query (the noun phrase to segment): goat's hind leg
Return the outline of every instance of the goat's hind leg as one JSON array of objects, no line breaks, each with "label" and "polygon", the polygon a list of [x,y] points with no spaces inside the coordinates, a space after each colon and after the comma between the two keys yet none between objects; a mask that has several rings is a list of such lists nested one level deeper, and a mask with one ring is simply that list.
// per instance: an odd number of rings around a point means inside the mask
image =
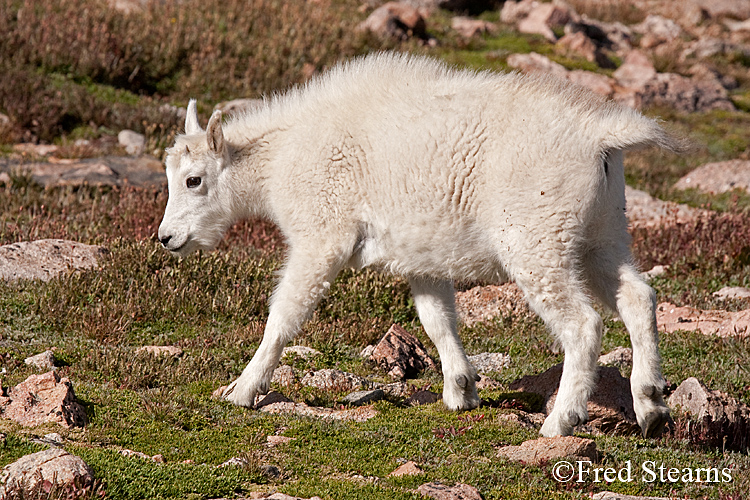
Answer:
[{"label": "goat's hind leg", "polygon": [[478,407],[480,402],[476,388],[478,377],[474,368],[468,360],[457,332],[453,284],[449,281],[438,281],[427,278],[413,278],[409,281],[419,317],[426,332],[437,348],[441,361],[444,378],[443,403],[451,410],[466,410]]},{"label": "goat's hind leg", "polygon": [[592,306],[573,270],[567,268],[563,262],[558,265],[541,269],[527,270],[514,273],[515,281],[525,293],[531,307],[544,321],[552,333],[562,344],[565,354],[563,371],[554,407],[552,411],[545,420],[540,432],[542,436],[548,437],[571,434],[575,426],[588,421],[587,403],[596,383],[597,369],[596,362],[599,354],[603,326],[601,318]]},{"label": "goat's hind leg", "polygon": [[588,280],[592,290],[604,304],[618,312],[630,335],[633,349],[633,367],[631,377],[631,390],[637,421],[645,437],[658,436],[663,430],[665,425],[669,420],[669,410],[662,397],[665,384],[661,371],[658,347],[658,334],[655,313],[656,301],[654,291],[642,278],[630,262],[631,257],[627,248],[614,249],[610,247],[607,251],[602,250],[590,253],[585,260],[585,264]]},{"label": "goat's hind leg", "polygon": [[310,316],[320,300],[326,292],[346,259],[345,256],[334,251],[326,252],[319,249],[300,250],[292,249],[281,279],[270,302],[269,315],[261,344],[253,357],[239,378],[227,387],[223,394],[224,398],[239,406],[253,407],[256,395],[268,393],[273,372],[278,364],[284,346],[296,336],[301,326]]}]

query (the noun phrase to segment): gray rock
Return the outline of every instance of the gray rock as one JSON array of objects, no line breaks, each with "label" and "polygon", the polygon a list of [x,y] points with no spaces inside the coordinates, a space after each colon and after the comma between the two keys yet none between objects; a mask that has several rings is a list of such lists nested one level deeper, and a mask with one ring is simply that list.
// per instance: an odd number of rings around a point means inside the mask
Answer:
[{"label": "gray rock", "polygon": [[306,374],[301,381],[302,385],[329,391],[342,392],[347,392],[364,388],[371,384],[367,380],[360,376],[339,370],[333,369],[324,369]]},{"label": "gray rock", "polygon": [[502,384],[501,384],[495,380],[490,378],[483,374],[479,374],[479,381],[476,382],[476,386],[477,390],[482,390],[489,389],[487,390],[496,389],[502,387]]},{"label": "gray rock", "polygon": [[309,499],[305,499],[300,497],[296,497],[282,493],[276,492],[267,497],[268,500],[323,500],[317,496],[310,497]]},{"label": "gray rock", "polygon": [[595,42],[591,39],[582,31],[576,31],[565,35],[559,39],[556,45],[566,50],[582,56],[589,61],[597,64],[601,67],[611,68],[615,67],[614,63],[601,51]]},{"label": "gray rock", "polygon": [[349,394],[340,401],[344,404],[355,406],[360,406],[384,399],[386,393],[381,389],[373,389],[375,390],[357,391]]},{"label": "gray rock", "polygon": [[518,410],[512,413],[503,413],[498,415],[498,420],[502,422],[514,424],[525,429],[540,429],[544,422],[544,414],[536,413],[530,413]]},{"label": "gray rock", "polygon": [[504,353],[481,353],[476,355],[470,356],[468,358],[470,362],[479,373],[499,372],[510,366],[510,362],[511,360],[509,355]]},{"label": "gray rock", "polygon": [[619,56],[623,57],[632,50],[633,32],[631,28],[619,22],[609,23],[590,18],[586,15],[582,15],[579,23],[570,23],[565,26],[565,34],[577,31],[582,31],[596,42],[597,46],[601,48],[614,51]]},{"label": "gray rock", "polygon": [[217,466],[217,468],[234,467],[243,467],[248,463],[246,459],[239,457],[232,457],[226,461],[221,464]]},{"label": "gray rock", "polygon": [[596,93],[605,97],[611,97],[614,92],[614,87],[615,83],[613,79],[605,75],[583,70],[574,70],[567,74],[568,80],[572,83],[586,88]]},{"label": "gray rock", "polygon": [[671,107],[679,111],[689,112],[718,110],[735,110],[734,106],[729,98],[728,92],[716,78],[689,78],[673,73],[657,73],[651,61],[643,52],[633,50],[625,56],[623,64],[612,74],[620,87],[613,98],[621,104],[635,108],[657,105]]},{"label": "gray rock", "polygon": [[394,382],[394,383],[382,385],[383,384],[374,384],[375,387],[383,390],[386,397],[395,399],[407,397],[409,392],[409,385],[405,382]]},{"label": "gray rock", "polygon": [[360,357],[365,358],[370,358],[376,346],[372,345],[367,345],[360,353]]},{"label": "gray rock", "polygon": [[735,111],[735,107],[731,100],[727,91],[716,79],[690,79],[674,73],[661,73],[646,84],[642,90],[641,106],[667,106],[683,112],[699,112],[717,110]]},{"label": "gray rock", "polygon": [[16,152],[27,155],[43,157],[55,154],[59,149],[59,147],[55,145],[24,143],[20,143],[13,146],[13,151]]},{"label": "gray rock", "polygon": [[44,435],[42,441],[53,446],[58,446],[62,445],[64,440],[62,436],[58,433],[49,433]]},{"label": "gray rock", "polygon": [[697,40],[689,45],[688,48],[683,51],[682,58],[685,59],[692,57],[699,59],[704,59],[712,57],[716,55],[722,54],[728,51],[729,45],[723,40],[719,38],[705,37]]},{"label": "gray rock", "polygon": [[507,59],[507,64],[512,68],[517,69],[525,73],[541,73],[554,75],[564,80],[567,76],[567,70],[560,64],[552,61],[547,57],[534,52],[526,54],[511,54]]},{"label": "gray rock", "polygon": [[26,365],[32,366],[39,370],[43,371],[47,371],[55,369],[55,360],[53,351],[48,350],[33,356],[27,357],[24,361]]},{"label": "gray rock", "polygon": [[746,19],[750,18],[750,1],[746,0],[690,0],[687,4],[692,4],[696,6],[711,18],[723,18],[725,17],[737,19]]},{"label": "gray rock", "polygon": [[688,68],[687,73],[695,80],[708,80],[712,81],[728,90],[735,90],[739,85],[737,79],[731,75],[727,74],[723,74],[717,69],[709,63],[699,62]]},{"label": "gray rock", "polygon": [[299,357],[303,359],[308,359],[312,357],[322,355],[319,351],[309,347],[298,345],[283,348],[282,353],[282,358],[285,356],[295,356]]},{"label": "gray rock", "polygon": [[620,367],[632,365],[633,357],[633,353],[632,349],[620,346],[616,348],[612,351],[599,357],[598,362],[603,365],[612,365],[618,367]]},{"label": "gray rock", "polygon": [[712,294],[712,296],[722,299],[743,299],[750,298],[750,288],[742,287],[723,287],[723,288]]},{"label": "gray rock", "polygon": [[75,487],[80,491],[81,487],[86,488],[92,486],[94,478],[93,470],[79,457],[71,454],[60,448],[50,448],[50,449],[24,456],[15,462],[4,468],[0,480],[0,498],[12,497],[27,498],[37,498],[31,494],[40,489],[43,483],[48,481],[58,487]]},{"label": "gray rock", "polygon": [[151,460],[152,457],[142,452],[128,449],[122,449],[118,452],[123,456],[129,458],[136,458],[146,460]]},{"label": "gray rock", "polygon": [[510,318],[523,318],[528,319],[535,316],[529,309],[523,293],[513,282],[501,285],[477,286],[465,291],[455,293],[456,311],[460,322],[469,327],[481,322],[489,321],[497,317]]},{"label": "gray rock", "polygon": [[365,406],[342,410],[335,410],[331,408],[315,407],[308,406],[304,403],[284,402],[278,402],[261,407],[260,411],[272,414],[292,414],[304,417],[318,418],[324,420],[334,420],[364,422],[374,417],[379,413],[371,406]]},{"label": "gray rock", "polygon": [[515,24],[528,16],[533,10],[539,6],[540,2],[532,0],[513,1],[509,0],[504,2],[500,14],[500,18],[503,23],[510,24]]},{"label": "gray rock", "polygon": [[286,436],[278,435],[269,435],[266,439],[267,444],[269,447],[273,447],[285,444],[290,442],[296,440],[296,438]]},{"label": "gray rock", "polygon": [[179,357],[183,355],[183,351],[181,348],[174,346],[144,346],[137,349],[135,353],[144,353],[149,354],[154,356],[175,357]]},{"label": "gray rock", "polygon": [[642,51],[633,50],[627,54],[623,61],[622,65],[612,75],[620,86],[628,88],[642,88],[657,75],[656,69],[648,57]]},{"label": "gray rock", "polygon": [[148,3],[148,0],[107,0],[108,5],[115,10],[120,12],[126,15],[143,12],[144,8],[144,4]]},{"label": "gray rock", "polygon": [[702,419],[707,416],[714,421],[725,419],[733,421],[739,418],[750,419],[750,408],[734,398],[722,392],[708,389],[701,381],[694,377],[690,377],[681,383],[668,399],[668,404],[673,408],[678,408],[698,419]]},{"label": "gray rock", "polygon": [[730,396],[719,391],[709,389],[693,376],[684,381],[672,394],[667,401],[670,406],[685,413],[692,420],[685,425],[684,421],[677,431],[681,438],[705,446],[709,446],[724,450],[733,450],[745,452],[750,448],[750,407]]},{"label": "gray rock", "polygon": [[460,483],[453,486],[449,486],[434,482],[421,485],[417,488],[417,492],[426,497],[432,498],[436,500],[481,500],[482,496],[476,488],[466,484]]},{"label": "gray rock", "polygon": [[291,366],[287,365],[281,365],[275,369],[273,373],[271,382],[280,386],[284,388],[291,387],[297,383],[298,379],[296,374],[294,370]]},{"label": "gray rock", "polygon": [[276,466],[269,464],[265,464],[261,467],[261,471],[263,475],[270,479],[276,479],[281,477],[281,473],[280,469]]},{"label": "gray rock", "polygon": [[645,279],[650,281],[652,279],[656,277],[661,276],[665,274],[669,267],[670,266],[659,265],[655,265],[649,270],[641,273],[641,276]]},{"label": "gray rock", "polygon": [[136,156],[140,156],[145,152],[146,140],[144,135],[130,130],[123,130],[118,133],[118,143],[123,147],[129,155]]},{"label": "gray rock", "polygon": [[77,159],[59,159],[52,162],[21,163],[17,161],[3,164],[3,170],[7,172],[18,169],[29,174],[35,182],[45,187],[90,185],[99,186],[121,186],[125,185],[142,186],[161,186],[166,185],[166,177],[164,167],[161,161],[146,155],[136,157],[129,157],[109,156],[97,158]]},{"label": "gray rock", "polygon": [[683,32],[679,25],[673,21],[658,15],[651,14],[644,21],[636,25],[632,26],[633,31],[639,34],[643,35],[640,45],[645,48],[653,47],[659,44],[672,41],[681,36]]},{"label": "gray rock", "polygon": [[750,19],[746,19],[740,22],[728,19],[724,19],[724,24],[729,30],[733,32],[740,31],[750,31]]},{"label": "gray rock", "polygon": [[99,263],[109,252],[104,247],[84,244],[72,241],[47,239],[30,242],[21,242],[0,246],[0,278],[11,281],[19,279],[39,279],[47,281],[63,273],[75,270],[95,268]]},{"label": "gray rock", "polygon": [[631,226],[636,227],[650,228],[688,222],[709,215],[708,211],[690,207],[686,205],[663,201],[653,197],[645,192],[626,186],[625,190],[627,207],[626,214]]}]

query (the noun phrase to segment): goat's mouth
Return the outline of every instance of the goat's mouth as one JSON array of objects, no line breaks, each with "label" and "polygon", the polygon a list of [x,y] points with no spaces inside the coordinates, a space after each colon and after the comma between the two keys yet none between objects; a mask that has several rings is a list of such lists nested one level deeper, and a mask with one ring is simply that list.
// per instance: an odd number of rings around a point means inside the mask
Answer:
[{"label": "goat's mouth", "polygon": [[164,247],[171,253],[179,256],[183,256],[190,252],[189,245],[193,240],[189,236],[182,244],[176,247],[172,248],[168,246]]}]

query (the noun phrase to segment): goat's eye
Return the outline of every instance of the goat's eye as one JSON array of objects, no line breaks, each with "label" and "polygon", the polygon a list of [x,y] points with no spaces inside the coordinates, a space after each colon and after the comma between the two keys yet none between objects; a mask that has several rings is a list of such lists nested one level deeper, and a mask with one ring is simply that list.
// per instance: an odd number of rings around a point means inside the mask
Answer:
[{"label": "goat's eye", "polygon": [[186,181],[186,186],[189,188],[195,188],[201,185],[201,178],[199,177],[188,177]]}]

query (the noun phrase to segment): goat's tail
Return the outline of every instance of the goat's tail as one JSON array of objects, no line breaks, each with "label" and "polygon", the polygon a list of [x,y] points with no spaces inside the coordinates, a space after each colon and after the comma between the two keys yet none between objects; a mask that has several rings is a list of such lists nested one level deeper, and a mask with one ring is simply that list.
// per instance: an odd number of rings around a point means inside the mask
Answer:
[{"label": "goat's tail", "polygon": [[603,134],[600,143],[604,151],[611,150],[630,150],[653,146],[678,154],[683,154],[691,150],[692,146],[687,140],[680,138],[664,129],[658,120],[646,117],[636,111],[629,108],[623,108],[618,107],[612,109],[605,119],[604,126],[600,128]]}]

